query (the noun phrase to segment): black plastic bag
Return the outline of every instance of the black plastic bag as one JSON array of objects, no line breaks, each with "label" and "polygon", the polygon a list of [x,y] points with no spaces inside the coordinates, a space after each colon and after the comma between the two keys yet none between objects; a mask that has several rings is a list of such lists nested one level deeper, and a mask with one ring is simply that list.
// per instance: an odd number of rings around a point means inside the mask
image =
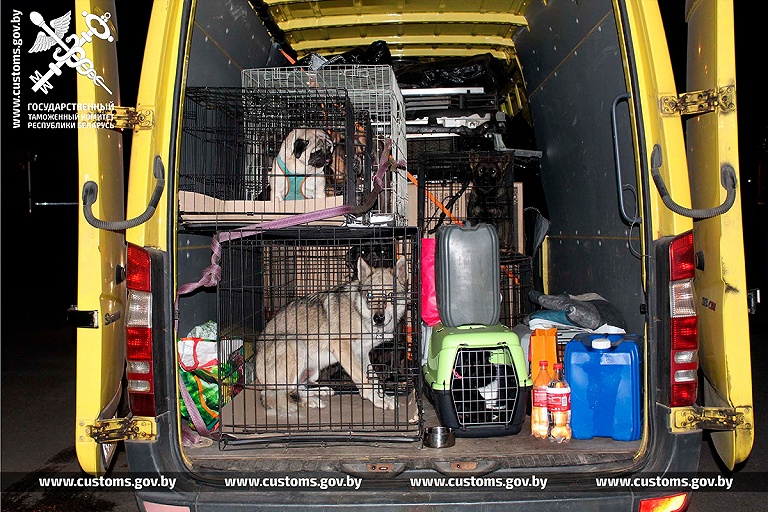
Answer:
[{"label": "black plastic bag", "polygon": [[472,87],[483,87],[486,93],[497,92],[507,84],[511,71],[505,64],[488,53],[467,58],[458,58],[422,63],[408,63],[396,65],[395,72],[400,88]]},{"label": "black plastic bag", "polygon": [[358,47],[338,55],[326,57],[322,57],[316,54],[307,55],[297,62],[299,66],[319,69],[318,62],[322,62],[322,65],[349,65],[353,64],[366,65],[392,65],[392,59],[388,44],[383,39],[372,43],[366,47]]}]

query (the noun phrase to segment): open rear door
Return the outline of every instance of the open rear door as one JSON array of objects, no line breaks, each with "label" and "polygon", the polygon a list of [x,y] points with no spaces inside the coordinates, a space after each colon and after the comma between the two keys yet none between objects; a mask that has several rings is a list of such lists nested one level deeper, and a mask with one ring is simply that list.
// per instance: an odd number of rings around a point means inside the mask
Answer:
[{"label": "open rear door", "polygon": [[[697,299],[700,343],[700,365],[705,378],[703,393],[706,406],[735,411],[744,415],[742,421],[731,430],[712,433],[713,441],[723,462],[731,469],[749,456],[754,440],[748,317],[741,206],[739,196],[726,214],[694,222],[695,250],[699,258],[695,281]],[[721,167],[729,164],[738,175],[737,116],[735,106],[735,54],[733,6],[731,0],[687,0],[686,19],[688,23],[688,48],[687,92],[708,91],[710,97],[717,97],[716,107],[712,111],[692,117],[686,122],[687,150],[693,208],[710,208],[724,202],[726,191],[721,184]]]},{"label": "open rear door", "polygon": [[[79,462],[84,471],[91,474],[104,473],[114,452],[115,442],[100,444],[92,438],[92,426],[96,421],[115,417],[120,399],[125,357],[125,288],[126,249],[124,232],[98,229],[89,225],[81,211],[79,216],[78,297],[77,312],[71,312],[78,319],[76,415],[76,450]],[[77,77],[77,102],[86,105],[120,105],[116,45],[117,29],[114,0],[77,0],[72,14],[74,33],[81,34],[94,28],[106,38],[94,37],[82,46],[103,80],[95,80],[79,73]],[[125,207],[122,146],[122,135],[114,130],[81,125],[78,131],[79,185],[81,192],[86,181],[94,181],[98,186],[98,198],[93,207],[96,218],[108,220],[125,220]],[[98,16],[104,23],[85,17],[83,13]],[[83,116],[87,111],[80,110],[81,120],[86,117],[96,120],[98,116]]]}]

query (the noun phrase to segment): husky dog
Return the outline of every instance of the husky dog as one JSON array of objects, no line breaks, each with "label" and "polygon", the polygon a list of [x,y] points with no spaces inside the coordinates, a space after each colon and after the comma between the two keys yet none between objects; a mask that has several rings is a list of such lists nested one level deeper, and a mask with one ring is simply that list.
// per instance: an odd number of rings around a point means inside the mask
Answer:
[{"label": "husky dog", "polygon": [[315,128],[299,128],[291,131],[284,140],[272,164],[272,172],[270,178],[272,197],[278,201],[316,198],[325,196],[325,168],[330,162],[333,145],[331,138],[325,131]]},{"label": "husky dog", "polygon": [[266,409],[275,409],[280,413],[295,413],[302,408],[324,408],[325,404],[320,397],[334,394],[331,388],[306,386],[317,382],[320,371],[338,362],[353,380],[361,396],[382,409],[395,409],[395,399],[384,394],[376,378],[369,374],[369,351],[378,345],[393,338],[398,322],[404,317],[406,309],[405,299],[395,299],[405,291],[407,284],[407,266],[404,256],[400,256],[393,268],[372,268],[362,257],[357,260],[357,278],[332,290],[313,294],[290,303],[278,312],[267,324],[262,334],[263,343],[257,350],[255,361],[256,378],[264,387],[260,397]]},{"label": "husky dog", "polygon": [[467,201],[467,220],[474,225],[481,223],[487,223],[496,226],[501,247],[509,247],[512,239],[511,226],[512,199],[508,193],[508,187],[506,183],[506,170],[510,160],[509,153],[500,156],[480,155],[472,149],[469,154],[472,188]]}]

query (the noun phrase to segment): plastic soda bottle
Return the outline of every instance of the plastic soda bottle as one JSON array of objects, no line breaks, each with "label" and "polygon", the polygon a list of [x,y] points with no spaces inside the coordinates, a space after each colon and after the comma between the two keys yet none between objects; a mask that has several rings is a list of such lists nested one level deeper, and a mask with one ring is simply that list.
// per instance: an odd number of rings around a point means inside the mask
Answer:
[{"label": "plastic soda bottle", "polygon": [[539,362],[539,371],[533,384],[532,393],[531,422],[531,433],[535,438],[545,439],[548,437],[549,427],[549,423],[547,411],[547,391],[551,376],[548,370],[548,363],[545,359]]},{"label": "plastic soda bottle", "polygon": [[570,424],[571,416],[571,390],[569,385],[565,379],[563,373],[563,365],[557,362],[554,366],[554,375],[547,388],[547,406],[549,421],[549,438],[559,443],[568,442],[571,438],[572,433]]}]

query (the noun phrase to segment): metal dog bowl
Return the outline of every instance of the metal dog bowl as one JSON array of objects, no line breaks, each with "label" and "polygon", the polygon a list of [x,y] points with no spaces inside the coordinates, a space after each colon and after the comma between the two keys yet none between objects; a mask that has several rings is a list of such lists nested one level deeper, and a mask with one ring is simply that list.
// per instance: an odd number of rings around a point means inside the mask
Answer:
[{"label": "metal dog bowl", "polygon": [[433,448],[441,448],[450,447],[455,444],[455,435],[453,429],[449,427],[439,426],[433,427],[426,427],[423,441],[425,446]]}]

